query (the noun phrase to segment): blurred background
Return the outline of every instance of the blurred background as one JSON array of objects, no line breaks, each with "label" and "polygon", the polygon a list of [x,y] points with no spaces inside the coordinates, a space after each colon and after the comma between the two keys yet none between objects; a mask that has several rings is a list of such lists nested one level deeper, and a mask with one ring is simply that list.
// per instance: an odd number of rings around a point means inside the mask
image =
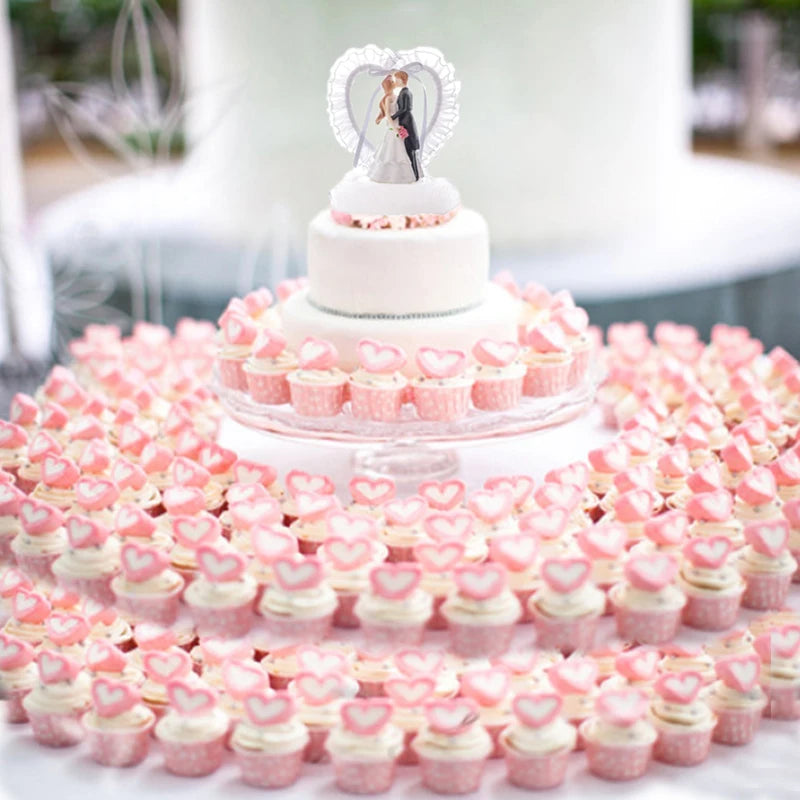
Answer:
[{"label": "blurred background", "polygon": [[705,336],[714,321],[746,324],[769,346],[779,343],[800,354],[800,8],[800,0],[502,0],[489,5],[481,0],[336,0],[0,0],[0,388],[19,390],[64,353],[65,343],[92,321],[112,321],[126,328],[137,318],[172,324],[182,315],[215,318],[232,294],[304,272],[305,225],[350,164],[328,127],[324,96],[329,65],[348,47],[374,42],[397,49],[427,43],[443,50],[462,83],[460,125],[431,170],[456,182],[465,203],[485,213],[492,229],[494,270],[512,269],[519,281],[537,280],[552,289],[568,287],[596,321],[673,319],[697,325]]}]

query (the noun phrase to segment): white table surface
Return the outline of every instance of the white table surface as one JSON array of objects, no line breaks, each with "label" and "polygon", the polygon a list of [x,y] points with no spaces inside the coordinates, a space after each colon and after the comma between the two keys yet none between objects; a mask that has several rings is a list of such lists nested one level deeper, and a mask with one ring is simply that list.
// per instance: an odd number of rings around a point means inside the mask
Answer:
[{"label": "white table surface", "polygon": [[[645,778],[628,784],[606,783],[588,774],[584,753],[573,754],[564,786],[538,795],[512,787],[506,781],[502,761],[490,761],[478,796],[488,798],[509,799],[538,796],[553,798],[635,798],[639,800],[732,800],[780,800],[800,797],[800,723],[764,720],[754,743],[742,749],[713,745],[709,761],[695,768],[680,768],[654,763]],[[230,757],[215,775],[200,779],[177,778],[165,772],[157,743],[142,766],[124,770],[102,767],[93,763],[82,746],[52,751],[34,743],[28,725],[14,726],[0,723],[0,800],[25,800],[43,798],[51,800],[85,800],[89,791],[100,798],[113,796],[115,800],[141,800],[142,796],[199,799],[227,796],[236,800],[259,796],[259,791],[239,782],[237,768]],[[610,438],[612,433],[602,428],[594,412],[566,427],[515,440],[506,440],[463,449],[460,477],[472,488],[491,475],[517,471],[540,478],[550,467],[583,457],[587,450]],[[294,467],[326,472],[344,488],[350,476],[348,449],[326,444],[296,444],[256,434],[226,420],[220,442],[237,450],[241,455],[273,463],[282,474]],[[280,800],[304,800],[309,797],[331,800],[347,796],[335,789],[331,765],[304,765],[303,773],[294,787],[270,793]],[[437,796],[421,788],[416,767],[400,767],[389,798],[433,798]],[[704,633],[683,630],[678,640],[683,645],[699,645],[708,637]],[[513,649],[525,647],[531,635],[529,626],[520,626]],[[613,640],[613,625],[610,618],[602,621],[600,641]],[[434,647],[444,644],[443,634],[429,634],[425,643]],[[792,605],[800,609],[800,586],[793,591]],[[743,621],[754,617],[754,612],[742,612]]]}]

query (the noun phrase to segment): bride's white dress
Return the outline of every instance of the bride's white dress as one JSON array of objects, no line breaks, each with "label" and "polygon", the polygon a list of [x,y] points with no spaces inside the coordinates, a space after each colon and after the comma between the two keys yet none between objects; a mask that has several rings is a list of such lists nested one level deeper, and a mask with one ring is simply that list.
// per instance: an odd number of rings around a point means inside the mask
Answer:
[{"label": "bride's white dress", "polygon": [[392,120],[391,116],[396,113],[397,99],[392,94],[388,104],[387,115],[382,122],[385,132],[380,146],[377,151],[369,172],[369,178],[376,182],[387,183],[411,183],[415,181],[412,167],[405,148],[404,141],[398,135],[398,124],[396,120]]}]

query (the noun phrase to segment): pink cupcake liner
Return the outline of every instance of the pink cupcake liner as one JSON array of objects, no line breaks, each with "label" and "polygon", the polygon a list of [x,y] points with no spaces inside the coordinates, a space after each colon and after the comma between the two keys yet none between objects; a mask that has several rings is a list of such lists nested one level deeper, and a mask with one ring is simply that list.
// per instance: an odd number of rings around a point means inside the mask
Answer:
[{"label": "pink cupcake liner", "polygon": [[572,387],[581,382],[584,378],[590,366],[593,350],[592,346],[578,346],[573,352],[573,361],[570,369],[569,384]]},{"label": "pink cupcake liner", "polygon": [[28,713],[23,704],[24,697],[32,690],[29,687],[24,689],[15,689],[7,691],[4,695],[6,702],[6,722],[13,724],[19,724],[28,722]]},{"label": "pink cupcake liner", "polygon": [[581,724],[590,717],[586,716],[583,717],[571,717],[566,720],[576,729],[576,741],[574,749],[576,751],[583,751],[586,747],[586,742],[581,730]]},{"label": "pink cupcake liner", "polygon": [[484,727],[491,737],[493,748],[489,755],[489,759],[496,759],[504,757],[503,747],[501,743],[501,735],[511,722],[506,721],[501,723],[489,724],[484,723]]},{"label": "pink cupcake liner", "polygon": [[385,697],[384,680],[369,680],[359,679],[358,682],[359,686],[358,697],[362,698],[379,697]]},{"label": "pink cupcake liner", "polygon": [[536,629],[536,646],[540,649],[557,650],[566,655],[576,651],[590,651],[593,646],[600,614],[590,614],[574,619],[565,619],[561,620],[542,614],[532,601],[528,606]]},{"label": "pink cupcake liner", "polygon": [[332,626],[333,616],[333,611],[322,616],[303,619],[281,616],[268,613],[262,613],[265,630],[274,636],[284,640],[310,644],[322,641],[329,635]]},{"label": "pink cupcake liner", "polygon": [[321,541],[312,540],[298,537],[298,549],[301,554],[306,555],[314,555],[318,550],[322,543]]},{"label": "pink cupcake liner", "polygon": [[368,650],[374,650],[378,652],[392,650],[404,647],[414,647],[420,644],[423,639],[426,621],[420,624],[401,624],[395,625],[372,622],[362,618],[360,622],[366,644]]},{"label": "pink cupcake liner", "polygon": [[341,412],[345,399],[345,390],[346,384],[322,385],[307,384],[290,381],[290,389],[291,403],[295,411],[301,416],[314,417],[325,417],[334,416]]},{"label": "pink cupcake liner", "polygon": [[309,740],[303,752],[303,760],[308,763],[318,763],[328,760],[328,754],[325,746],[329,732],[328,728],[308,726]]},{"label": "pink cupcake liner", "polygon": [[413,401],[420,419],[428,421],[451,421],[460,419],[466,416],[468,412],[471,394],[471,386],[441,386],[431,383],[431,385],[413,385]]},{"label": "pink cupcake liner", "polygon": [[687,598],[687,603],[684,607],[682,615],[682,623],[697,630],[718,631],[726,630],[735,624],[739,612],[743,590],[732,595],[728,594],[713,597],[706,595],[693,595],[690,590],[686,590]]},{"label": "pink cupcake liner", "polygon": [[787,574],[771,573],[773,574],[743,573],[746,584],[746,588],[741,601],[742,607],[757,610],[779,609],[785,605],[792,579],[792,573]]},{"label": "pink cupcake liner", "polygon": [[405,397],[405,386],[385,388],[364,386],[357,383],[351,382],[349,386],[350,394],[350,405],[353,416],[358,419],[368,419],[378,421],[396,421],[399,417]]},{"label": "pink cupcake liner", "polygon": [[528,623],[533,621],[534,617],[528,605],[530,599],[535,592],[534,588],[513,589],[515,595],[519,601],[522,609],[522,615],[519,620],[519,623]]},{"label": "pink cupcake liner", "polygon": [[27,710],[29,720],[35,741],[44,746],[55,748],[70,747],[79,744],[84,738],[85,734],[81,719],[85,709],[81,708],[71,712],[61,714],[49,712],[45,713],[37,711]]},{"label": "pink cupcake liner", "polygon": [[254,622],[254,598],[247,602],[239,605],[225,608],[200,607],[187,604],[198,634],[202,636],[221,636],[227,638],[239,638],[245,636],[250,630]]},{"label": "pink cupcake liner", "polygon": [[475,759],[441,760],[433,759],[418,754],[420,772],[423,786],[439,794],[465,794],[479,789],[486,762],[485,758]]},{"label": "pink cupcake liner", "polygon": [[14,553],[18,567],[31,578],[49,583],[54,582],[55,578],[52,568],[53,563],[58,559],[61,553],[41,554],[28,554]]},{"label": "pink cupcake liner", "polygon": [[358,761],[333,757],[332,760],[335,773],[335,779],[337,788],[342,791],[355,794],[376,794],[388,791],[394,780],[396,768],[396,763],[394,759],[381,761],[373,760]]},{"label": "pink cupcake liner", "polygon": [[618,781],[632,780],[641,777],[646,772],[652,757],[653,745],[615,746],[603,745],[587,739],[585,746],[588,766],[591,773],[597,777],[607,780]]},{"label": "pink cupcake liner", "polygon": [[196,578],[198,573],[197,568],[189,568],[172,564],[170,568],[179,574],[184,579],[184,584],[181,593],[181,598],[185,593],[186,589],[191,585]]},{"label": "pink cupcake liner", "polygon": [[176,621],[180,610],[180,600],[183,589],[183,584],[170,593],[157,597],[150,597],[132,594],[126,594],[115,589],[115,604],[119,612],[124,616],[128,616],[137,621],[147,621],[166,626],[171,625]]},{"label": "pink cupcake liner", "polygon": [[515,623],[507,624],[495,624],[473,625],[456,622],[448,617],[448,628],[450,636],[450,646],[455,655],[466,658],[491,658],[500,656],[508,651],[515,632]]},{"label": "pink cupcake liner", "polygon": [[357,593],[341,592],[337,592],[338,604],[333,616],[333,627],[338,628],[349,629],[358,628],[360,625],[360,621],[354,612],[354,607],[359,595]]},{"label": "pink cupcake liner", "polygon": [[691,766],[699,764],[706,760],[709,754],[713,732],[713,728],[698,731],[688,730],[683,731],[668,727],[662,727],[657,725],[658,737],[653,747],[653,758],[661,762],[678,766]]},{"label": "pink cupcake liner", "polygon": [[225,387],[246,392],[248,387],[246,374],[243,368],[247,360],[243,358],[227,358],[219,357],[217,360],[218,369],[221,382]]},{"label": "pink cupcake liner", "polygon": [[800,550],[790,550],[790,553],[795,560],[798,564],[798,566],[793,574],[792,579],[793,582],[796,583],[800,582]]},{"label": "pink cupcake liner", "polygon": [[524,376],[517,378],[512,378],[497,380],[477,380],[472,387],[472,403],[478,409],[490,411],[502,411],[517,407],[521,402],[522,397]]},{"label": "pink cupcake liner", "polygon": [[283,788],[294,784],[299,777],[302,767],[304,748],[292,752],[282,753],[277,755],[264,752],[234,749],[236,761],[240,769],[243,782],[251,786],[262,788]]},{"label": "pink cupcake liner", "polygon": [[782,720],[795,720],[800,719],[800,686],[778,686],[762,683],[761,687],[766,694],[768,701],[763,711],[763,716],[771,719]]},{"label": "pink cupcake liner", "polygon": [[289,676],[273,674],[268,672],[269,682],[270,687],[274,690],[280,690],[287,689],[293,678]]},{"label": "pink cupcake liner", "polygon": [[289,371],[270,374],[252,372],[244,370],[248,391],[255,402],[267,405],[281,405],[290,402],[290,388],[286,377]]},{"label": "pink cupcake liner", "polygon": [[90,726],[86,726],[86,739],[90,755],[93,760],[101,765],[115,767],[127,767],[139,764],[146,758],[149,752],[151,732],[155,722],[155,717],[149,724],[136,730],[99,730]]},{"label": "pink cupcake liner", "polygon": [[442,607],[446,599],[446,596],[435,596],[433,598],[432,615],[425,626],[429,630],[446,630],[448,627],[448,622],[441,610]]},{"label": "pink cupcake liner", "polygon": [[33,491],[38,483],[38,479],[35,480],[24,477],[18,474],[15,486],[21,491],[27,495],[30,495]]},{"label": "pink cupcake liner", "polygon": [[113,606],[116,600],[115,595],[111,587],[111,583],[115,576],[115,573],[89,578],[77,578],[69,576],[56,575],[57,584],[66,590],[74,592],[83,597],[88,597],[105,606]]},{"label": "pink cupcake liner", "polygon": [[569,760],[570,750],[566,748],[544,755],[524,755],[509,747],[503,747],[508,780],[512,784],[521,788],[538,790],[558,787],[563,782]]},{"label": "pink cupcake liner", "polygon": [[738,746],[748,744],[754,737],[759,726],[762,715],[762,708],[753,709],[714,709],[717,719],[717,723],[712,736],[713,741],[722,744]]},{"label": "pink cupcake liner", "polygon": [[188,777],[199,777],[211,774],[219,768],[224,758],[226,733],[208,741],[188,742],[174,742],[161,739],[161,743],[165,768],[170,772],[176,775]]},{"label": "pink cupcake liner", "polygon": [[617,632],[623,640],[636,642],[642,644],[660,644],[672,640],[680,627],[681,621],[682,609],[672,610],[646,610],[640,611],[615,604],[614,608]]},{"label": "pink cupcake liner", "polygon": [[386,561],[391,563],[410,562],[415,561],[413,550],[413,546],[387,544],[387,549],[388,551]]},{"label": "pink cupcake liner", "polygon": [[397,764],[403,766],[413,766],[419,763],[418,757],[411,744],[418,731],[410,730],[405,732],[404,737],[404,746],[402,751],[397,760]]},{"label": "pink cupcake liner", "polygon": [[524,396],[541,397],[553,396],[565,392],[569,387],[569,381],[572,359],[562,363],[550,364],[545,363],[528,365],[527,371],[524,377],[523,386],[523,392]]}]

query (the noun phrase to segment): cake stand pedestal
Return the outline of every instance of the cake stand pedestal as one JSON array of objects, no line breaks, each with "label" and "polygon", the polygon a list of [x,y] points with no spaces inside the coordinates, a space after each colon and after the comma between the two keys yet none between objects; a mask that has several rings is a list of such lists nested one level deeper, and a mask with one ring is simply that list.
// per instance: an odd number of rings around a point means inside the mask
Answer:
[{"label": "cake stand pedestal", "polygon": [[389,423],[358,419],[352,416],[348,403],[338,416],[320,418],[299,416],[290,405],[272,406],[257,403],[246,393],[225,387],[217,379],[213,388],[230,417],[245,427],[290,440],[346,445],[353,449],[352,466],[356,473],[389,476],[399,484],[417,484],[423,480],[447,478],[458,471],[459,461],[456,448],[526,435],[564,425],[582,415],[592,404],[602,375],[598,367],[588,373],[584,380],[566,393],[546,398],[524,398],[519,406],[505,411],[487,412],[472,408],[465,418],[450,422],[423,421],[417,418],[412,407],[406,405],[398,421]]}]

